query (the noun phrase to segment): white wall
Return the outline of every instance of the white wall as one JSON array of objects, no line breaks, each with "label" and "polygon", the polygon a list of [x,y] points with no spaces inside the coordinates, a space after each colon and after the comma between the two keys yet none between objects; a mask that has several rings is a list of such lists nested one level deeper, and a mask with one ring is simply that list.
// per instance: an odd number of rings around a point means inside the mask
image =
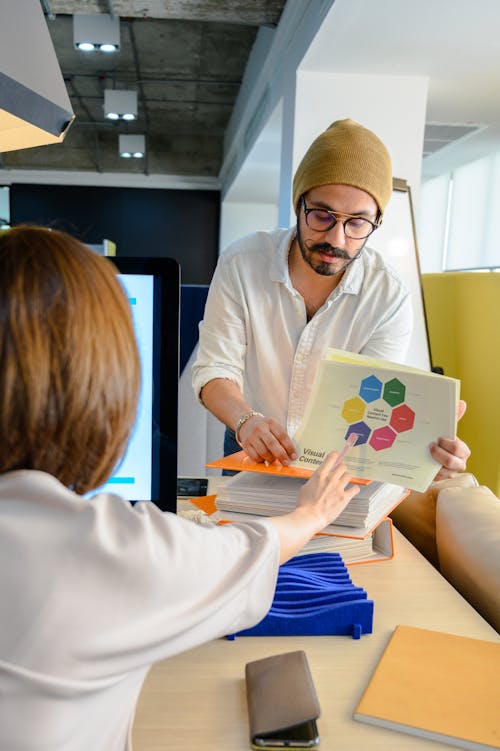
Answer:
[{"label": "white wall", "polygon": [[427,77],[411,76],[384,76],[340,74],[316,71],[299,70],[297,74],[293,147],[291,158],[295,170],[312,140],[337,119],[352,118],[376,133],[386,145],[391,155],[394,176],[406,180],[411,189],[414,205],[418,204],[428,82]]},{"label": "white wall", "polygon": [[225,201],[221,204],[220,239],[220,252],[224,251],[230,243],[240,238],[259,230],[270,230],[277,227],[278,209],[276,204],[258,203],[236,203]]}]

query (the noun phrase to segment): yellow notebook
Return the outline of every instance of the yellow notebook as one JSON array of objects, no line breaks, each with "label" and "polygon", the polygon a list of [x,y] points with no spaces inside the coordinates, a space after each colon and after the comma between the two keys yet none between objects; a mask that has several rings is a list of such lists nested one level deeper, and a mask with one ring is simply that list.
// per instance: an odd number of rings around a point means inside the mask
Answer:
[{"label": "yellow notebook", "polygon": [[397,626],[354,713],[356,720],[469,749],[500,749],[500,642],[492,642],[405,626]]}]

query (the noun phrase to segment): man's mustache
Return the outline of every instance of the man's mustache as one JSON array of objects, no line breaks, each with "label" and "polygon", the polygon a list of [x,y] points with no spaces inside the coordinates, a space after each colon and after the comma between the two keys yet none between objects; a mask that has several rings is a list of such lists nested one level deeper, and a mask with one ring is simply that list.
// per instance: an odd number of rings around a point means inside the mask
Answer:
[{"label": "man's mustache", "polygon": [[340,248],[331,246],[329,243],[323,243],[319,244],[307,244],[308,250],[314,252],[320,252],[331,257],[338,258],[346,260],[351,260],[351,256],[344,250]]}]

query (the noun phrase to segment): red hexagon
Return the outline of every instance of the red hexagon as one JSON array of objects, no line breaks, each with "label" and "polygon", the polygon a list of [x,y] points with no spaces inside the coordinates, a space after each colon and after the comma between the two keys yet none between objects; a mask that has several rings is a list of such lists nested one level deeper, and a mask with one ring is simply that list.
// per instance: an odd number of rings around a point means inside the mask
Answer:
[{"label": "red hexagon", "polygon": [[393,409],[390,421],[390,425],[396,432],[400,433],[412,429],[414,425],[415,418],[415,414],[405,403]]}]

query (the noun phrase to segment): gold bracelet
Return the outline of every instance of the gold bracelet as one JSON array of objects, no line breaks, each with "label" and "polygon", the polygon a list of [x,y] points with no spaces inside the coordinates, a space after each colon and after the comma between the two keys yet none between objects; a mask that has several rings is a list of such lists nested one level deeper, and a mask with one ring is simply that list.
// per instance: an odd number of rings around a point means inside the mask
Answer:
[{"label": "gold bracelet", "polygon": [[252,410],[241,416],[236,425],[235,430],[235,437],[238,444],[242,449],[243,446],[240,440],[239,433],[243,425],[250,419],[254,416],[265,417],[262,413]]}]

